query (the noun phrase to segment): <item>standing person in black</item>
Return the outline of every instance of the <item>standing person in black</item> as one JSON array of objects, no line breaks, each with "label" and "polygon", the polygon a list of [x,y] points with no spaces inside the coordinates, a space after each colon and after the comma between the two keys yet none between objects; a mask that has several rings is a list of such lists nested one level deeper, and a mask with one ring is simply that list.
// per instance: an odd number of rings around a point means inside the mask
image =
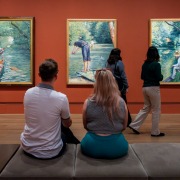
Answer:
[{"label": "standing person in black", "polygon": [[[107,61],[107,68],[110,68],[115,78],[119,88],[120,93],[121,91],[121,96],[127,104],[127,101],[126,94],[128,91],[128,82],[127,80],[125,71],[123,62],[120,54],[121,54],[121,50],[118,48],[113,48],[111,52]],[[128,111],[128,127],[132,120],[129,110]]]},{"label": "standing person in black", "polygon": [[135,119],[129,126],[129,128],[133,130],[134,133],[139,134],[140,134],[139,129],[145,120],[147,116],[151,111],[152,113],[152,121],[151,136],[154,137],[158,137],[165,136],[165,133],[160,132],[159,128],[159,124],[161,111],[161,104],[160,85],[160,81],[164,80],[163,79],[163,76],[161,72],[161,66],[159,62],[160,58],[159,53],[156,47],[152,46],[148,48],[147,54],[147,58],[142,66],[141,77],[142,80],[144,81],[142,91],[143,91],[144,101],[144,105],[142,109],[139,112]]}]

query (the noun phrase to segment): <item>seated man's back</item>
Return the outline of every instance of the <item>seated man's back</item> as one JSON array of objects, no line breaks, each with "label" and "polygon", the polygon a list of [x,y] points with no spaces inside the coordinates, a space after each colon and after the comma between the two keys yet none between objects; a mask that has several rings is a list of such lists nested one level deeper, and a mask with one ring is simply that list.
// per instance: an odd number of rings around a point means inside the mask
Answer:
[{"label": "seated man's back", "polygon": [[41,158],[51,158],[57,156],[60,152],[63,147],[63,143],[61,137],[61,120],[65,120],[70,118],[69,105],[67,97],[63,94],[54,90],[50,83],[42,82],[38,86],[31,88],[25,93],[24,100],[25,122],[24,132],[21,135],[22,148],[23,148],[25,152],[36,157]]}]

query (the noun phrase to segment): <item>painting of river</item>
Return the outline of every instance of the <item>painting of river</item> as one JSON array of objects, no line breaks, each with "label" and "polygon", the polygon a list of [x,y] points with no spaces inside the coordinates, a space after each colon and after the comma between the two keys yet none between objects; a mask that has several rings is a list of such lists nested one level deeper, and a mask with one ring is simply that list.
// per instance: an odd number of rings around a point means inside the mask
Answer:
[{"label": "painting of river", "polygon": [[152,19],[150,22],[150,44],[157,47],[159,51],[160,57],[160,61],[162,73],[164,78],[161,84],[180,84],[180,19]]},{"label": "painting of river", "polygon": [[68,65],[67,69],[68,73],[68,84],[77,85],[86,85],[91,84],[95,81],[94,77],[96,70],[106,67],[106,63],[110,53],[112,49],[116,47],[116,20],[81,20],[74,19],[76,20],[70,19],[72,20],[68,20],[67,25],[68,30],[67,31],[68,38],[67,51],[68,52],[67,57]]},{"label": "painting of river", "polygon": [[0,18],[0,85],[32,85],[33,83],[33,18],[10,18],[6,19],[4,18]]}]

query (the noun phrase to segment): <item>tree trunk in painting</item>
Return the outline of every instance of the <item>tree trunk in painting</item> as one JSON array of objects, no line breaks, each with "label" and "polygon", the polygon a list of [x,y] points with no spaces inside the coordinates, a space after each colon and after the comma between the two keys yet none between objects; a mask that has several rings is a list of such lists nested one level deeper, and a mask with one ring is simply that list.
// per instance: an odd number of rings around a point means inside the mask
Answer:
[{"label": "tree trunk in painting", "polygon": [[115,31],[113,22],[111,22],[113,21],[109,22],[109,25],[110,33],[113,45],[115,48],[116,43],[115,42]]}]

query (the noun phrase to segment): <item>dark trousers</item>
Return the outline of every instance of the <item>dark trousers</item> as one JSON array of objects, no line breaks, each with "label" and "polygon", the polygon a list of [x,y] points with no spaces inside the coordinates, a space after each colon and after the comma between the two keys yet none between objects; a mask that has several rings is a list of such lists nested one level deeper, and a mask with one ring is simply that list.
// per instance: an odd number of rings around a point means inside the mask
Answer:
[{"label": "dark trousers", "polygon": [[63,155],[66,149],[66,143],[73,144],[79,144],[80,142],[74,135],[70,129],[71,128],[67,128],[62,125],[64,124],[61,124],[61,134],[62,132],[61,137],[63,142],[63,146],[61,150],[58,155],[54,156],[56,157],[49,158],[45,159],[47,158],[38,158],[34,156],[33,155],[28,153],[24,151],[24,153],[30,157],[38,159],[46,160],[49,159],[53,159],[59,157]]},{"label": "dark trousers", "polygon": [[73,144],[79,144],[80,142],[74,135],[70,129],[71,128],[67,128],[62,125],[64,124],[61,124],[61,129],[62,137],[66,138],[65,139],[66,143]]},{"label": "dark trousers", "polygon": [[[128,108],[128,122],[127,126],[129,126],[129,125],[132,121],[132,119]],[[127,102],[126,93],[121,93],[121,96],[127,105]]]}]

